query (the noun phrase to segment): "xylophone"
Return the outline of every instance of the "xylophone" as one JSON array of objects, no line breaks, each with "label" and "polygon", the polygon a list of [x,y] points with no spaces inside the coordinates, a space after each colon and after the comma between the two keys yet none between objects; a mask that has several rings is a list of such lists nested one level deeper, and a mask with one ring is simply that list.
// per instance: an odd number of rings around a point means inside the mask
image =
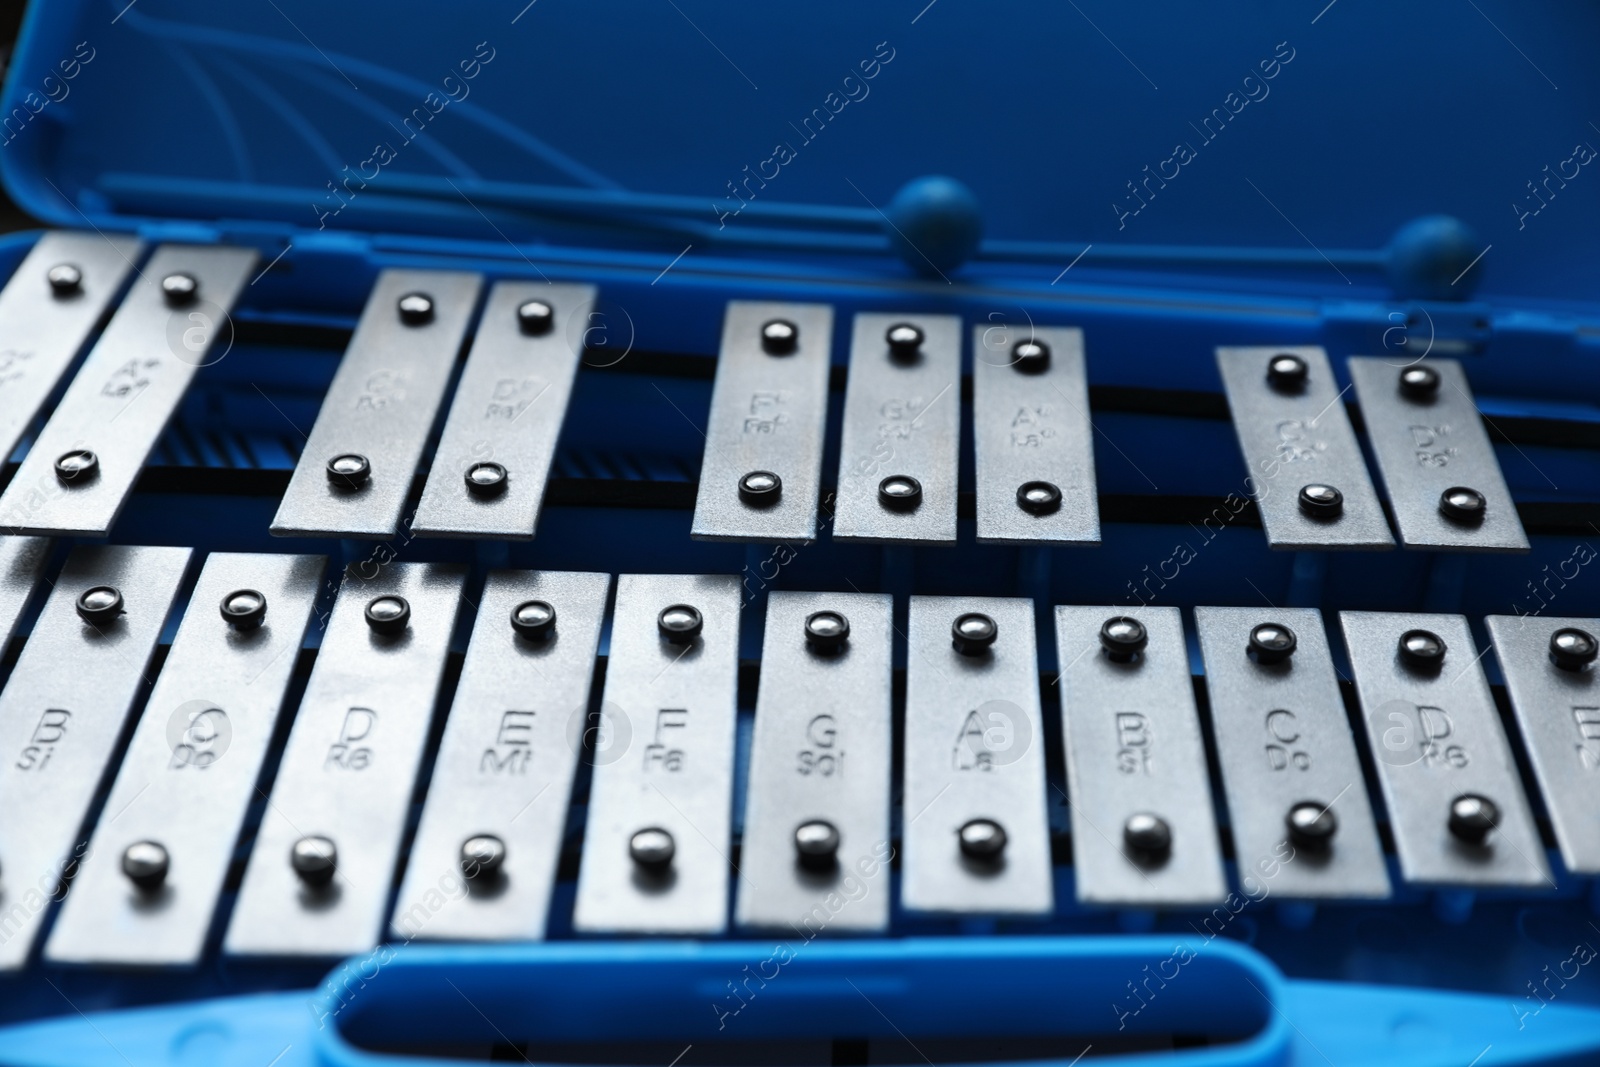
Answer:
[{"label": "xylophone", "polygon": [[1600,399],[1600,317],[1583,248],[1593,12],[1538,13],[1491,1],[1397,12],[1352,5],[843,5],[756,12],[732,3],[212,5],[189,0],[64,0],[30,10],[0,104],[0,168],[11,196],[50,228],[0,237],[0,1050],[7,1067],[302,1067],[390,1063],[789,1064],[1536,1065],[1600,1061]]},{"label": "xylophone", "polygon": [[[1219,347],[1215,355],[1244,470],[1241,488],[1174,524],[1174,556],[1139,568],[1098,603],[1061,602],[1120,532],[1096,479],[1105,462],[1084,330],[963,323],[962,315],[860,312],[838,323],[849,357],[836,375],[832,305],[739,299],[726,305],[719,356],[675,369],[703,401],[657,398],[705,439],[698,479],[563,475],[565,431],[603,419],[626,375],[653,383],[665,356],[595,369],[573,323],[597,304],[597,289],[410,266],[380,270],[304,432],[273,457],[185,465],[161,456],[193,441],[227,454],[236,381],[201,374],[266,359],[271,333],[211,358],[257,253],[54,231],[37,239],[0,293],[0,333],[28,336],[35,354],[14,364],[5,422],[24,454],[0,500],[0,623],[15,649],[0,700],[0,809],[27,815],[0,822],[0,956],[14,1019],[61,1003],[168,1004],[24,1025],[5,1034],[16,1062],[109,1062],[125,1041],[158,1058],[200,1040],[238,1057],[285,1050],[335,1063],[355,1048],[643,1061],[678,1040],[714,1058],[771,1060],[782,1036],[829,1062],[870,1062],[930,1044],[954,1059],[1198,1047],[1296,1058],[1333,1038],[1265,958],[1314,959],[1311,975],[1395,978],[1380,946],[1406,928],[1493,944],[1508,967],[1507,926],[1588,929],[1600,870],[1600,622],[1544,609],[1593,601],[1578,585],[1595,552],[1580,534],[1565,560],[1532,568],[1530,548],[1573,540],[1514,498],[1459,360],[1352,356],[1346,372],[1318,345]],[[1348,986],[1359,1042],[1402,1011],[1491,1039],[1522,1030],[1547,1001]],[[1293,560],[1270,592],[1248,576],[1232,606],[1163,604],[1216,543]],[[672,517],[622,573],[519,566],[541,550],[547,497],[571,514],[552,563],[609,557],[609,512]],[[244,551],[125,543],[224,503],[263,518]],[[1468,618],[1465,561],[1517,558],[1536,602]],[[646,1007],[621,1031],[564,1000],[602,968],[625,967]],[[1385,584],[1423,584],[1370,611],[1342,608],[1340,565],[1393,559]],[[1560,1004],[1527,1049],[1600,1042],[1590,1010]],[[730,573],[672,573],[705,542],[747,562]],[[173,1007],[202,978],[255,994]],[[951,1032],[936,1020],[956,988],[982,1009]],[[300,432],[279,399],[253,385],[268,426]],[[1001,552],[1012,577],[960,572]],[[262,994],[306,983],[343,958],[316,992]],[[1049,973],[1020,996],[1012,968]]]}]

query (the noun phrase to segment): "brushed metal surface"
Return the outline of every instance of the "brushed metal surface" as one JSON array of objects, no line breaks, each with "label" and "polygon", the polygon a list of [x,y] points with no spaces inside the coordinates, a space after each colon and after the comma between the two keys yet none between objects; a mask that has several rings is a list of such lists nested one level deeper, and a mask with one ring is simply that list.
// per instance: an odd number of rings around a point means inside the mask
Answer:
[{"label": "brushed metal surface", "polygon": [[[1049,837],[1044,735],[1040,704],[1033,601],[1015,598],[912,596],[909,610],[902,814],[902,905],[909,911],[980,915],[1049,916],[1054,906]],[[960,851],[958,831],[974,818],[998,821],[1008,840],[999,864],[967,860]],[[963,655],[952,647],[951,625],[958,616],[971,612],[986,614],[999,625],[995,641],[985,655]]]},{"label": "brushed metal surface", "polygon": [[[772,302],[729,301],[709,414],[691,536],[698,540],[808,543],[815,538],[828,396],[834,310],[828,305]],[[770,471],[783,480],[779,500],[770,506],[753,506],[740,499],[739,478],[751,471]],[[796,350],[786,354],[770,354],[761,347],[761,326],[774,319],[787,320],[799,328]]]},{"label": "brushed metal surface", "polygon": [[[1091,418],[1087,391],[1082,330],[1074,328],[1040,327],[1018,330],[975,325],[973,329],[973,417],[976,469],[978,543],[1023,544],[1042,542],[1066,544],[1099,544],[1100,531]],[[1036,516],[1019,506],[1017,495],[1019,486],[1038,479],[1056,485],[1062,497],[1058,511]],[[1019,371],[1010,350],[1020,339],[1044,342],[1051,351],[1049,366],[1038,374]]]},{"label": "brushed metal surface", "polygon": [[[416,471],[477,303],[483,277],[466,272],[387,269],[380,274],[314,424],[270,529],[276,536],[328,536],[383,539],[396,534]],[[371,464],[370,478],[359,488],[336,487],[327,476],[326,463],[344,453],[360,454]],[[434,317],[423,325],[407,325],[396,307],[402,295],[421,291],[433,299]]]},{"label": "brushed metal surface", "polygon": [[[1395,543],[1344,405],[1345,392],[1340,389],[1325,352],[1320,346],[1220,347],[1215,351],[1234,427],[1249,473],[1248,489],[1256,501],[1270,548],[1286,550],[1390,549]],[[1307,515],[1297,503],[1300,488],[1311,483],[1335,486],[1343,496],[1343,511],[1328,520]],[[1279,354],[1295,355],[1305,362],[1308,373],[1302,391],[1287,393],[1274,388],[1267,380],[1267,365]]]},{"label": "brushed metal surface", "polygon": [[[505,281],[493,286],[454,396],[412,525],[418,536],[531,540],[535,533],[552,462],[582,353],[583,317],[595,304],[595,286]],[[495,497],[477,497],[468,490],[464,476],[473,464],[497,462],[509,471],[505,490]],[[554,309],[554,322],[544,335],[527,336],[518,322],[517,309],[528,300],[542,300]]]},{"label": "brushed metal surface", "polygon": [[[403,940],[532,940],[543,938],[572,788],[587,723],[591,683],[611,579],[607,574],[504,570],[492,572],[477,607],[476,619],[390,927],[392,937]],[[496,877],[462,878],[461,849],[466,838],[481,834],[497,836],[506,848],[503,864]],[[556,610],[555,633],[542,641],[520,637],[509,623],[513,608],[528,600],[543,600]]]},{"label": "brushed metal surface", "polygon": [[[716,934],[726,928],[731,864],[731,809],[734,771],[740,589],[736,576],[636,575],[619,577],[610,639],[599,746],[596,753],[573,921],[581,933]],[[664,829],[672,836],[676,851],[669,870],[660,875],[640,870],[630,855],[630,838],[646,827]],[[703,631],[695,641],[682,645],[666,641],[657,630],[658,612],[675,603],[696,607],[703,617]]]},{"label": "brushed metal surface", "polygon": [[[110,761],[129,714],[146,683],[150,658],[183,580],[193,553],[187,548],[104,546],[80,546],[72,551],[56,581],[0,699],[0,810],[12,814],[0,821],[0,971],[22,968],[64,874],[71,875],[88,853],[80,831],[102,780],[113,770]],[[75,605],[80,594],[95,586],[114,586],[122,595],[125,611],[110,623],[90,624],[78,616]]]},{"label": "brushed metal surface", "polygon": [[[392,563],[365,579],[356,565],[347,570],[268,799],[223,944],[229,955],[326,957],[355,954],[374,947],[381,935],[409,806],[430,725],[461,596],[464,568],[444,564]],[[331,883],[322,889],[305,886],[290,865],[291,848],[302,836],[326,836],[337,848],[337,866]],[[404,596],[412,609],[407,629],[391,636],[372,631],[363,614],[373,597]]]},{"label": "brushed metal surface", "polygon": [[[258,257],[254,249],[213,246],[164,245],[157,249],[73,379],[0,499],[0,526],[9,532],[103,537],[109,534],[148,458],[200,367],[227,357],[233,334],[228,314],[256,268]],[[66,452],[83,449],[96,453],[98,471],[65,484],[56,474],[55,461]],[[199,281],[198,298],[186,306],[170,307],[161,290],[162,278],[183,271]]]},{"label": "brushed metal surface", "polygon": [[[39,238],[0,293],[0,389],[0,456],[8,459],[78,355],[146,251],[143,242],[133,236],[50,231]],[[53,292],[47,273],[58,264],[75,265],[82,275],[78,291],[64,295]]]},{"label": "brushed metal surface", "polygon": [[[1431,357],[1421,362],[1441,376],[1436,395],[1420,401],[1403,396],[1398,387],[1399,376],[1406,365],[1374,357],[1351,357],[1349,367],[1366,431],[1403,543],[1407,548],[1488,552],[1527,552],[1530,546],[1459,361]],[[1448,519],[1438,510],[1442,492],[1458,485],[1479,490],[1488,502],[1483,520],[1478,525],[1464,525]]]},{"label": "brushed metal surface", "polygon": [[1558,668],[1549,657],[1551,633],[1570,626],[1600,637],[1600,619],[1523,616],[1488,616],[1485,621],[1510,696],[1513,710],[1549,815],[1565,867],[1575,874],[1600,875],[1600,674],[1593,665],[1575,671]]},{"label": "brushed metal surface", "polygon": [[[199,963],[240,833],[315,603],[327,561],[322,556],[214,553],[208,557],[90,841],[90,846],[45,946],[45,957],[54,962],[187,966]],[[121,858],[128,845],[144,841],[158,842],[168,852],[170,869],[159,892],[141,892],[121,872]],[[225,596],[238,589],[254,589],[266,597],[267,615],[260,628],[242,631],[231,628],[218,609]]]},{"label": "brushed metal surface", "polygon": [[[1077,897],[1084,903],[1135,905],[1184,905],[1217,902],[1227,894],[1204,748],[1179,608],[1144,606],[1134,609],[1085,606],[1056,607],[1057,636]],[[1124,825],[1139,812],[1157,815],[1171,827],[1171,853],[1160,862],[1139,863],[1124,846]],[[1098,633],[1108,617],[1130,615],[1146,626],[1148,645],[1135,662],[1114,662],[1102,649]]]},{"label": "brushed metal surface", "polygon": [[[892,597],[886,594],[773,592],[769,595],[743,825],[736,918],[739,927],[787,930],[870,932],[887,930],[890,908],[890,829]],[[795,828],[813,819],[829,822],[840,834],[835,868],[815,872],[797,863]],[[806,617],[821,610],[844,614],[850,626],[848,642],[839,652],[815,652],[805,638]]]},{"label": "brushed metal surface", "polygon": [[[1196,607],[1195,618],[1204,660],[1211,722],[1226,795],[1239,877],[1248,895],[1256,898],[1262,886],[1279,899],[1388,898],[1391,888],[1368,794],[1319,611],[1309,608]],[[1291,808],[1310,801],[1336,817],[1338,829],[1326,849],[1298,847],[1289,837],[1285,820]],[[1298,645],[1292,656],[1280,663],[1260,663],[1247,652],[1253,628],[1268,622],[1290,627]]]},{"label": "brushed metal surface", "polygon": [[[1527,886],[1553,888],[1541,843],[1465,617],[1457,615],[1341,611],[1340,619],[1360,700],[1366,739],[1382,787],[1402,874],[1407,883],[1467,886]],[[1459,842],[1448,830],[1451,801],[1465,792],[1488,796],[1500,809],[1501,821],[1483,846]],[[1401,634],[1419,628],[1441,636],[1448,648],[1441,670],[1430,673],[1407,668],[1396,653]]]},{"label": "brushed metal surface", "polygon": [[[841,541],[952,544],[956,543],[959,434],[961,414],[961,321],[957,316],[862,313],[854,318],[832,539]],[[912,476],[921,483],[922,501],[913,511],[894,511],[883,506],[878,497],[880,481],[894,475]],[[891,357],[885,336],[889,327],[904,321],[922,328],[926,337],[917,359],[901,360]]]}]

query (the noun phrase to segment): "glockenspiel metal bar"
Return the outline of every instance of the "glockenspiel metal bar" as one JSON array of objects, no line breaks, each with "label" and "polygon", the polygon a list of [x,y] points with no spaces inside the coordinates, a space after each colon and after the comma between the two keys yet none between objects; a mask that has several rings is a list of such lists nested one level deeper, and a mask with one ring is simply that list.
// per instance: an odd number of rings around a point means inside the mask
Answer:
[{"label": "glockenspiel metal bar", "polygon": [[833,309],[821,304],[731,301],[727,307],[709,416],[691,536],[697,540],[809,543],[816,533],[832,345]]},{"label": "glockenspiel metal bar", "polygon": [[46,945],[45,957],[54,962],[190,967],[200,960],[234,850],[316,601],[326,564],[324,556],[216,553],[209,555],[116,778],[78,874]]},{"label": "glockenspiel metal bar", "polygon": [[1348,364],[1365,427],[1404,545],[1408,548],[1438,551],[1528,552],[1529,544],[1460,362],[1435,358],[1406,362],[1367,357],[1350,359]]},{"label": "glockenspiel metal bar", "polygon": [[1100,525],[1082,331],[1076,328],[1038,327],[1019,329],[990,325],[973,326],[973,418],[976,467],[977,543],[1012,544],[1052,543],[1093,545],[1100,542]]},{"label": "glockenspiel metal bar", "polygon": [[1360,701],[1366,740],[1382,787],[1402,874],[1407,883],[1474,887],[1517,886],[1553,888],[1543,848],[1465,618],[1459,615],[1341,611],[1340,618]]},{"label": "glockenspiel metal bar", "polygon": [[[164,547],[80,546],[72,551],[44,606],[0,700],[0,807],[12,816],[0,820],[0,971],[22,968],[62,879],[73,874],[87,852],[76,838],[109,765],[125,722],[146,679],[149,661],[189,565],[191,549]],[[104,818],[114,821],[119,813],[108,809]]]},{"label": "glockenspiel metal bar", "polygon": [[956,543],[959,435],[961,412],[961,320],[958,316],[862,313],[854,318],[833,529],[834,540],[887,543],[952,544]]},{"label": "glockenspiel metal bar", "polygon": [[1343,395],[1321,346],[1218,347],[1216,355],[1234,426],[1248,471],[1247,487],[1257,503],[1270,548],[1284,550],[1379,550],[1393,548],[1393,537],[1344,406]]},{"label": "glockenspiel metal bar", "polygon": [[475,273],[392,269],[380,273],[270,527],[276,536],[327,536],[382,539],[396,534],[421,456],[441,405],[477,303],[483,277]]},{"label": "glockenspiel metal bar", "polygon": [[1221,901],[1227,894],[1204,748],[1179,608],[1144,606],[1134,609],[1062,605],[1055,610],[1077,896],[1081,902],[1110,905],[1190,905]]},{"label": "glockenspiel metal bar", "polygon": [[488,578],[435,764],[425,805],[390,926],[392,937],[405,940],[535,940],[543,938],[575,773],[587,733],[591,683],[611,579],[607,574],[496,570]]},{"label": "glockenspiel metal bar", "polygon": [[1486,617],[1485,622],[1511,698],[1511,704],[1549,815],[1565,867],[1574,874],[1600,875],[1600,731],[1600,676],[1594,666],[1600,620],[1523,615]]},{"label": "glockenspiel metal bar", "polygon": [[157,249],[72,381],[0,499],[0,526],[12,532],[107,537],[148,458],[200,367],[225,357],[232,340],[231,309],[255,268],[259,255],[248,248],[166,245]]},{"label": "glockenspiel metal bar", "polygon": [[889,924],[891,842],[889,832],[891,748],[892,598],[887,594],[773,592],[769,596],[747,789],[735,919],[740,927],[806,931],[809,936],[825,932],[882,932]]},{"label": "glockenspiel metal bar", "polygon": [[1211,723],[1226,795],[1241,887],[1253,898],[1264,892],[1281,899],[1379,899],[1391,894],[1383,852],[1319,611],[1309,608],[1196,607],[1195,618],[1204,660]]},{"label": "glockenspiel metal bar", "polygon": [[604,697],[573,920],[581,933],[716,934],[726,929],[729,893],[740,595],[735,576],[626,575],[619,578],[611,632]]},{"label": "glockenspiel metal bar", "polygon": [[443,564],[391,563],[368,578],[357,564],[347,570],[281,762],[247,866],[223,946],[229,955],[326,957],[353,954],[373,948],[381,935],[410,801],[434,711],[464,580],[464,568]]},{"label": "glockenspiel metal bar", "polygon": [[902,815],[902,904],[908,911],[976,915],[1048,916],[1054,908],[1047,802],[1045,753],[1032,600],[1011,598],[913,596],[909,609]]},{"label": "glockenspiel metal bar", "polygon": [[0,334],[6,346],[0,352],[0,385],[6,397],[0,407],[0,457],[9,458],[80,352],[144,254],[145,244],[133,236],[54,231],[42,235],[0,292]]},{"label": "glockenspiel metal bar", "polygon": [[500,281],[492,289],[452,402],[412,526],[419,536],[531,540],[535,533],[552,462],[583,350],[586,316],[595,304],[595,286]]}]

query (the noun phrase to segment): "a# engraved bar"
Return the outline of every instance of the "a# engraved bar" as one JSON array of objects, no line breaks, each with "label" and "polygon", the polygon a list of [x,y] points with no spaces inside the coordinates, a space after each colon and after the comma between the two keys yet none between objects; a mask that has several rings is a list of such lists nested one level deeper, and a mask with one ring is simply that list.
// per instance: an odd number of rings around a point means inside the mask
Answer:
[{"label": "a# engraved bar", "polygon": [[518,571],[493,571],[478,605],[474,628],[391,925],[392,936],[400,939],[527,940],[543,938],[573,781],[586,731],[591,682],[611,578],[604,574]]},{"label": "a# engraved bar", "polygon": [[226,357],[233,338],[230,311],[256,266],[257,252],[245,248],[166,245],[157,249],[77,373],[0,500],[0,527],[11,532],[103,537],[109,534],[147,459],[199,368]]},{"label": "a# engraved bar", "polygon": [[10,458],[17,444],[86,343],[92,331],[125,284],[145,250],[143,243],[131,236],[56,231],[43,234],[0,293],[0,338],[4,338],[4,348],[0,350],[0,379],[4,389],[0,404],[0,457]]},{"label": "a# engraved bar", "polygon": [[904,765],[902,905],[909,911],[980,915],[1047,916],[1054,906],[1047,810],[1045,759],[1032,600],[1007,598],[914,596],[910,600]]},{"label": "a# engraved bar", "polygon": [[147,676],[149,661],[191,559],[189,548],[85,546],[74,549],[59,575],[0,698],[0,810],[27,815],[0,820],[0,914],[6,917],[5,937],[0,937],[0,971],[22,968],[62,876],[73,874],[88,851],[75,837],[102,780],[127,717]]},{"label": "a# engraved bar", "polygon": [[1142,606],[1128,614],[1117,608],[1063,606],[1056,608],[1056,621],[1077,895],[1085,903],[1131,905],[1199,904],[1222,900],[1226,893],[1204,749],[1179,608]]},{"label": "a# engraved bar", "polygon": [[1458,615],[1362,612],[1342,612],[1340,617],[1360,702],[1366,740],[1381,784],[1403,876],[1407,883],[1428,885],[1554,887],[1518,773],[1465,618]]},{"label": "a# engraved bar", "polygon": [[961,322],[957,316],[865,314],[855,316],[843,424],[833,538],[842,541],[954,544],[956,540],[961,377]]},{"label": "a# engraved bar", "polygon": [[200,961],[214,913],[316,599],[327,561],[321,556],[215,553],[207,559],[171,648],[135,732],[79,872],[46,946],[46,958],[55,962],[185,966]]},{"label": "a# engraved bar", "polygon": [[459,272],[390,269],[379,275],[271,526],[273,535],[387,538],[396,534],[415,473],[474,312],[482,282],[481,275]]},{"label": "a# engraved bar", "polygon": [[587,318],[595,302],[594,286],[501,281],[492,290],[452,403],[413,524],[418,536],[531,540],[535,532],[553,455],[561,431],[582,351]]},{"label": "a# engraved bar", "polygon": [[709,417],[692,534],[695,539],[805,543],[815,538],[827,404],[833,313],[828,305],[733,301],[728,304]]},{"label": "a# engraved bar", "polygon": [[1276,609],[1196,607],[1195,616],[1204,657],[1211,723],[1222,771],[1241,886],[1254,899],[1264,885],[1273,896],[1285,898],[1383,898],[1390,895],[1390,885],[1366,787],[1318,610],[1307,608]]},{"label": "a# engraved bar", "polygon": [[580,933],[713,934],[726,929],[729,888],[740,594],[736,576],[624,575],[619,580],[611,634],[603,705],[573,921]]},{"label": "a# engraved bar", "polygon": [[1317,346],[1218,348],[1216,355],[1234,426],[1248,469],[1249,483],[1272,549],[1386,549],[1394,547],[1389,527],[1346,412],[1344,391],[1339,388],[1324,350]]},{"label": "a# engraved bar", "polygon": [[736,916],[740,927],[819,932],[870,932],[886,930],[889,918],[892,597],[882,594],[773,592],[769,596],[748,784]]},{"label": "a# engraved bar", "polygon": [[347,570],[281,762],[248,863],[223,946],[230,955],[319,957],[348,955],[369,950],[381,935],[409,804],[430,725],[461,596],[464,569],[442,564],[391,563],[369,579],[356,564]]},{"label": "a# engraved bar", "polygon": [[1029,543],[1096,544],[1100,541],[1098,501],[1081,329],[1044,327],[1016,330],[977,325],[973,330],[973,405],[977,498],[977,538],[980,543]]}]

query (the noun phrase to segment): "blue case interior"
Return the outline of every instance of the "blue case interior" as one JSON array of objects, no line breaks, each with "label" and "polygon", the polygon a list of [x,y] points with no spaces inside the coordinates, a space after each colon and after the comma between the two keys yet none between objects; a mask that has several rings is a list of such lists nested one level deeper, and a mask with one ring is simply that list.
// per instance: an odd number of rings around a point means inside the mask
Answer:
[{"label": "blue case interior", "polygon": [[[1600,33],[1600,9],[1538,10],[1508,3],[1109,5],[823,3],[782,10],[726,2],[209,5],[191,0],[60,0],[31,7],[0,105],[0,172],[17,203],[50,225],[259,247],[265,266],[236,309],[231,353],[200,373],[114,533],[115,542],[272,551],[267,526],[367,294],[382,268],[426,265],[600,286],[537,540],[527,544],[295,542],[338,559],[460,560],[490,566],[744,575],[741,739],[747,746],[765,591],[787,588],[1032,596],[1037,604],[1134,603],[1135,587],[1158,573],[1154,602],[1462,612],[1480,629],[1484,614],[1600,615],[1600,474],[1599,273],[1582,237],[1600,226],[1600,200],[1586,193],[1600,78],[1585,49]],[[1079,908],[1061,852],[1055,918],[1047,924],[962,924],[895,916],[891,939],[805,947],[783,1003],[745,1033],[774,1041],[830,1017],[859,1035],[893,1034],[840,984],[869,978],[914,1034],[981,1035],[954,994],[1016,1036],[1050,1011],[1091,1030],[1118,1018],[1092,999],[1133,995],[1143,966],[1191,943],[1214,977],[1176,983],[1194,1062],[1315,1062],[1326,1048],[1361,1062],[1466,1062],[1489,1043],[1510,1060],[1545,1063],[1594,1045],[1600,982],[1564,976],[1583,945],[1600,944],[1595,885],[1563,874],[1551,893],[1398,892],[1387,904],[1311,909],[1264,899],[1210,925],[1205,912],[1117,913]],[[1105,544],[1091,551],[975,546],[968,503],[957,549],[888,549],[820,541],[804,548],[696,543],[687,536],[724,306],[729,299],[821,300],[837,308],[830,423],[838,425],[850,315],[863,309],[939,312],[1013,331],[1031,322],[1084,328]],[[569,919],[585,783],[580,777],[549,945],[466,950],[407,946],[331,1031],[307,999],[326,968],[220,962],[178,976],[75,971],[40,965],[0,982],[0,1022],[0,1057],[16,1063],[243,1062],[355,1062],[353,1046],[498,1044],[438,983],[504,976],[503,1011],[569,998],[538,1017],[553,1039],[722,1039],[701,1004],[773,948],[757,939],[694,946],[574,942]],[[1212,351],[1219,344],[1323,344],[1341,377],[1348,354],[1462,359],[1534,548],[1530,556],[1270,553],[1248,494]],[[958,178],[976,202],[943,205],[904,187],[927,174]],[[1045,685],[1051,779],[1062,785],[1059,710]],[[0,241],[0,274],[14,270],[34,235]],[[1286,1006],[1284,1018],[1250,1005],[1250,977]],[[160,1009],[85,1023],[78,1013],[151,1004]],[[629,1018],[592,1024],[614,987]],[[970,428],[964,429],[962,489],[972,489]],[[1041,670],[1053,678],[1055,651],[1042,625]],[[347,967],[324,996],[352,989]]]}]

